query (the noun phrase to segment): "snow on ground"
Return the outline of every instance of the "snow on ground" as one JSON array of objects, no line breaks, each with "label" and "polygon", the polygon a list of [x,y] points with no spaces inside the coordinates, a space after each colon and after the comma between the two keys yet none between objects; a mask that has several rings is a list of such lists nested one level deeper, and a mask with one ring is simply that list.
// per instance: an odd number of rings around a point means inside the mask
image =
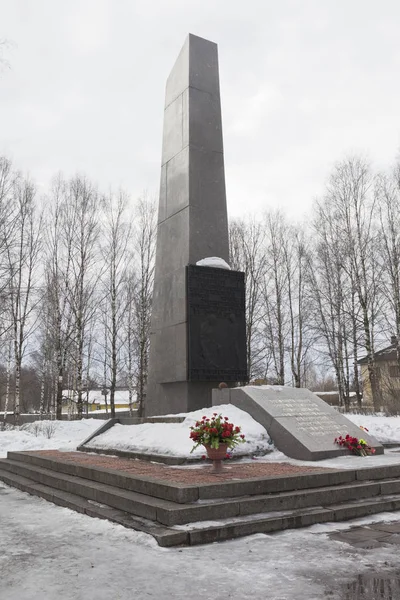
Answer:
[{"label": "snow on ground", "polygon": [[[181,423],[147,423],[139,425],[116,425],[90,442],[90,446],[99,449],[111,449],[126,450],[134,452],[141,451],[151,453],[183,457],[189,457],[193,444],[189,437],[190,427],[205,415],[209,417],[214,413],[220,413],[224,416],[228,416],[230,421],[241,427],[247,441],[234,449],[234,456],[263,453],[271,451],[273,447],[268,434],[264,428],[259,424],[247,413],[232,405],[223,405],[192,412],[187,414],[185,420]],[[201,445],[191,455],[198,458],[204,454],[204,449]]]},{"label": "snow on ground", "polygon": [[369,431],[370,434],[382,443],[400,443],[400,416],[395,416],[387,417],[383,415],[370,415],[348,414],[347,413],[343,415],[353,422],[355,424],[359,426],[366,427]]},{"label": "snow on ground", "polygon": [[385,449],[385,453],[381,455],[376,455],[364,457],[353,455],[347,455],[329,459],[325,459],[321,461],[304,461],[295,459],[288,457],[280,451],[276,450],[264,457],[257,457],[256,460],[264,462],[283,462],[295,465],[329,468],[342,470],[343,469],[355,469],[393,465],[400,464],[400,452],[396,450]]},{"label": "snow on ground", "polygon": [[[114,448],[118,449],[174,456],[199,457],[205,452],[201,446],[190,455],[193,444],[189,437],[190,427],[204,415],[210,416],[215,412],[228,416],[233,423],[241,426],[247,442],[234,449],[234,456],[258,456],[257,460],[272,462],[289,462],[293,464],[316,465],[315,462],[299,461],[289,458],[274,448],[266,430],[247,413],[232,405],[223,405],[184,414],[185,420],[181,423],[150,423],[139,425],[116,425],[90,442],[91,446],[101,449]],[[38,421],[15,428],[0,432],[0,457],[6,456],[7,451],[51,449],[74,450],[86,438],[103,424],[99,419],[84,419],[80,421]],[[382,443],[395,442],[400,443],[400,417],[353,415],[346,415],[355,425],[367,427],[370,433]],[[346,469],[393,464],[400,462],[400,452],[386,450],[384,456],[360,457],[350,455],[322,461],[324,467]]]},{"label": "snow on ground", "polygon": [[93,432],[102,425],[102,421],[95,419],[83,419],[79,421],[38,421],[0,432],[0,457],[5,457],[8,451],[24,451],[46,449],[73,450]]},{"label": "snow on ground", "polygon": [[[175,456],[189,456],[193,445],[189,437],[190,427],[204,415],[210,416],[215,412],[228,416],[233,423],[239,425],[246,437],[247,442],[234,450],[234,456],[253,455],[266,455],[258,460],[275,461],[284,461],[296,464],[317,464],[291,459],[275,449],[266,430],[247,413],[232,405],[222,405],[180,415],[186,417],[182,423],[150,423],[139,425],[116,425],[90,442],[93,447],[106,449],[110,448]],[[20,427],[0,432],[0,456],[6,456],[7,451],[49,449],[74,450],[85,438],[102,425],[102,421],[95,419],[84,419],[80,421],[37,421]],[[367,427],[371,435],[383,443],[394,442],[400,443],[400,417],[389,417],[372,415],[346,415],[355,425]],[[400,463],[400,453],[386,451],[384,456],[376,456],[363,458],[348,456],[323,461],[324,466],[335,468],[357,468],[373,465]],[[200,457],[205,451],[200,446],[191,456]]]},{"label": "snow on ground", "polygon": [[217,544],[180,548],[163,549],[149,536],[106,521],[91,518],[51,504],[0,484],[1,533],[0,538],[0,600],[125,600],[155,598],[169,598],[175,600],[241,600],[248,598],[255,600],[342,600],[350,597],[342,589],[362,575],[394,578],[400,569],[400,556],[394,545],[381,548],[361,549],[329,538],[328,534],[334,531],[380,521],[400,521],[400,513],[386,513],[342,524],[330,523],[268,535],[261,534]]}]

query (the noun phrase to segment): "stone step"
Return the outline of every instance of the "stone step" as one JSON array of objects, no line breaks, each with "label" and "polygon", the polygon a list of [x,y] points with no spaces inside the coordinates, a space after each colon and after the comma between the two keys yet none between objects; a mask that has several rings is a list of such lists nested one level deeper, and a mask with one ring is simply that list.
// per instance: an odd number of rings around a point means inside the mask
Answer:
[{"label": "stone step", "polygon": [[348,484],[275,493],[220,499],[202,500],[184,504],[162,499],[146,494],[131,491],[75,475],[63,474],[58,468],[59,462],[56,470],[9,459],[2,459],[0,463],[0,468],[48,486],[78,495],[84,498],[111,506],[117,509],[170,526],[186,524],[195,521],[213,520],[223,518],[232,518],[274,511],[297,510],[310,507],[374,497],[384,494],[400,493],[400,480],[376,481],[358,481]]},{"label": "stone step", "polygon": [[282,530],[301,527],[332,521],[341,521],[370,515],[382,512],[400,510],[400,495],[385,496],[319,507],[318,506],[300,510],[286,511],[227,519],[220,519],[211,526],[207,523],[191,523],[186,526],[164,527],[146,519],[140,518],[106,505],[85,499],[75,494],[55,489],[49,486],[38,483],[30,479],[2,469],[0,465],[0,479],[7,484],[44,499],[92,517],[103,518],[130,528],[147,533],[153,536],[160,546],[192,545],[216,542],[258,533],[271,533]]},{"label": "stone step", "polygon": [[199,523],[193,523],[186,529],[189,533],[189,541],[190,545],[218,542],[257,533],[271,533],[283,530],[304,527],[319,523],[344,521],[384,512],[396,511],[400,509],[400,495],[381,496],[377,498],[360,500],[322,507],[313,507],[305,509],[272,514],[263,514],[222,521],[209,526]]},{"label": "stone step", "polygon": [[7,457],[11,460],[35,465],[67,474],[151,496],[184,504],[200,500],[235,498],[243,496],[252,496],[299,490],[308,490],[318,488],[331,487],[368,481],[379,481],[393,479],[400,479],[400,465],[391,465],[384,467],[361,468],[356,470],[328,470],[290,475],[270,477],[262,477],[198,485],[177,483],[165,480],[155,480],[149,477],[131,474],[96,466],[89,466],[65,460],[60,457],[61,453],[54,459],[32,452],[9,452]]},{"label": "stone step", "polygon": [[90,516],[108,520],[126,527],[152,535],[160,546],[166,546],[189,545],[189,533],[184,531],[175,530],[161,525],[150,520],[138,517],[134,517],[133,515],[106,505],[83,498],[75,494],[56,489],[36,482],[30,479],[2,469],[0,467],[0,480],[9,485],[19,489],[32,495],[40,497],[59,506],[65,507],[80,513]]},{"label": "stone step", "polygon": [[180,503],[185,503],[194,501],[198,499],[198,491],[197,486],[188,486],[157,480],[153,480],[145,476],[137,476],[111,469],[94,466],[86,466],[78,463],[49,458],[40,455],[36,453],[22,452],[8,452],[8,459],[14,461],[32,465],[56,471],[62,473],[110,485],[116,487],[167,500]]},{"label": "stone step", "polygon": [[[194,520],[201,520],[209,518],[208,506],[184,505],[119,488],[78,477],[64,474],[52,470],[7,459],[8,460],[0,460],[0,470],[8,471],[49,487],[74,494],[83,498],[107,505],[122,511],[157,522],[167,525],[181,524]],[[225,509],[229,515],[236,514],[236,510],[229,510],[229,508],[216,506],[212,513],[218,518],[222,516]]]}]

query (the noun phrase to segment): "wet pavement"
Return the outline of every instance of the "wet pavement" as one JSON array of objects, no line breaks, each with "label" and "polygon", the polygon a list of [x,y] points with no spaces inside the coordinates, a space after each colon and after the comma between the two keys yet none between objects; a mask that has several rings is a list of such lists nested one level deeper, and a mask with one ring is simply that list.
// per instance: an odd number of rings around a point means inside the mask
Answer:
[{"label": "wet pavement", "polygon": [[[368,526],[351,528],[345,531],[336,532],[330,535],[330,538],[347,543],[357,548],[362,548],[369,549],[382,547],[386,547],[389,545],[400,545],[400,523],[376,523]],[[400,600],[400,596],[399,594],[398,600]]]},{"label": "wet pavement", "polygon": [[286,600],[400,600],[400,512],[376,515],[354,522],[321,524],[310,527],[269,534],[259,534],[218,544],[168,549],[160,548],[150,536],[56,506],[0,483],[0,600],[140,600],[170,598],[174,600]]},{"label": "wet pavement", "polygon": [[[338,600],[400,600],[400,570],[393,573],[379,573],[361,574],[352,582],[344,584],[341,591],[339,591]],[[355,548],[368,550],[393,547],[393,550],[397,555],[400,542],[400,523],[385,523],[383,522],[361,527],[354,527],[347,530],[333,533],[329,536],[331,539],[347,543]],[[328,592],[327,597],[332,594]]]},{"label": "wet pavement", "polygon": [[400,573],[399,573],[393,577],[387,576],[383,577],[364,575],[359,575],[355,581],[344,586],[343,593],[340,600],[400,600]]}]

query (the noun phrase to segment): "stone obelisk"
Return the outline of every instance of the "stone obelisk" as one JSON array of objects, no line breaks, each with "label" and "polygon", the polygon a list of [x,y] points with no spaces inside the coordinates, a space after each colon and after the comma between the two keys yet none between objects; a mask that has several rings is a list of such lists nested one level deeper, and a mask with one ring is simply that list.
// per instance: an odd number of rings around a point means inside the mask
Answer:
[{"label": "stone obelisk", "polygon": [[188,371],[188,335],[187,266],[207,257],[219,257],[228,262],[229,251],[219,79],[217,44],[189,34],[170,74],[166,86],[156,260],[150,343],[149,371],[145,410],[145,416],[191,411],[211,404],[211,389],[224,379],[218,377],[215,381],[193,381]]}]

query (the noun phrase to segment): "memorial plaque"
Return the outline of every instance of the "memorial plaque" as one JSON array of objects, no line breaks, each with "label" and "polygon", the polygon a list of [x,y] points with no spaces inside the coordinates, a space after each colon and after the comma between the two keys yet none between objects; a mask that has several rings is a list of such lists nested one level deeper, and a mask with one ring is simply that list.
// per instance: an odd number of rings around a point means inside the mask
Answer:
[{"label": "memorial plaque", "polygon": [[188,381],[211,381],[242,382],[247,381],[246,338],[245,321],[245,296],[244,273],[217,268],[188,265],[187,270],[187,313],[188,335]]},{"label": "memorial plaque", "polygon": [[348,451],[334,443],[334,438],[348,434],[355,437],[365,439],[369,445],[375,448],[376,454],[383,454],[383,446],[376,440],[314,394],[305,388],[292,388],[281,386],[247,386],[229,390],[229,396],[230,403],[247,412],[257,421],[266,428],[276,447],[289,457],[304,460],[319,460],[348,454]]}]

